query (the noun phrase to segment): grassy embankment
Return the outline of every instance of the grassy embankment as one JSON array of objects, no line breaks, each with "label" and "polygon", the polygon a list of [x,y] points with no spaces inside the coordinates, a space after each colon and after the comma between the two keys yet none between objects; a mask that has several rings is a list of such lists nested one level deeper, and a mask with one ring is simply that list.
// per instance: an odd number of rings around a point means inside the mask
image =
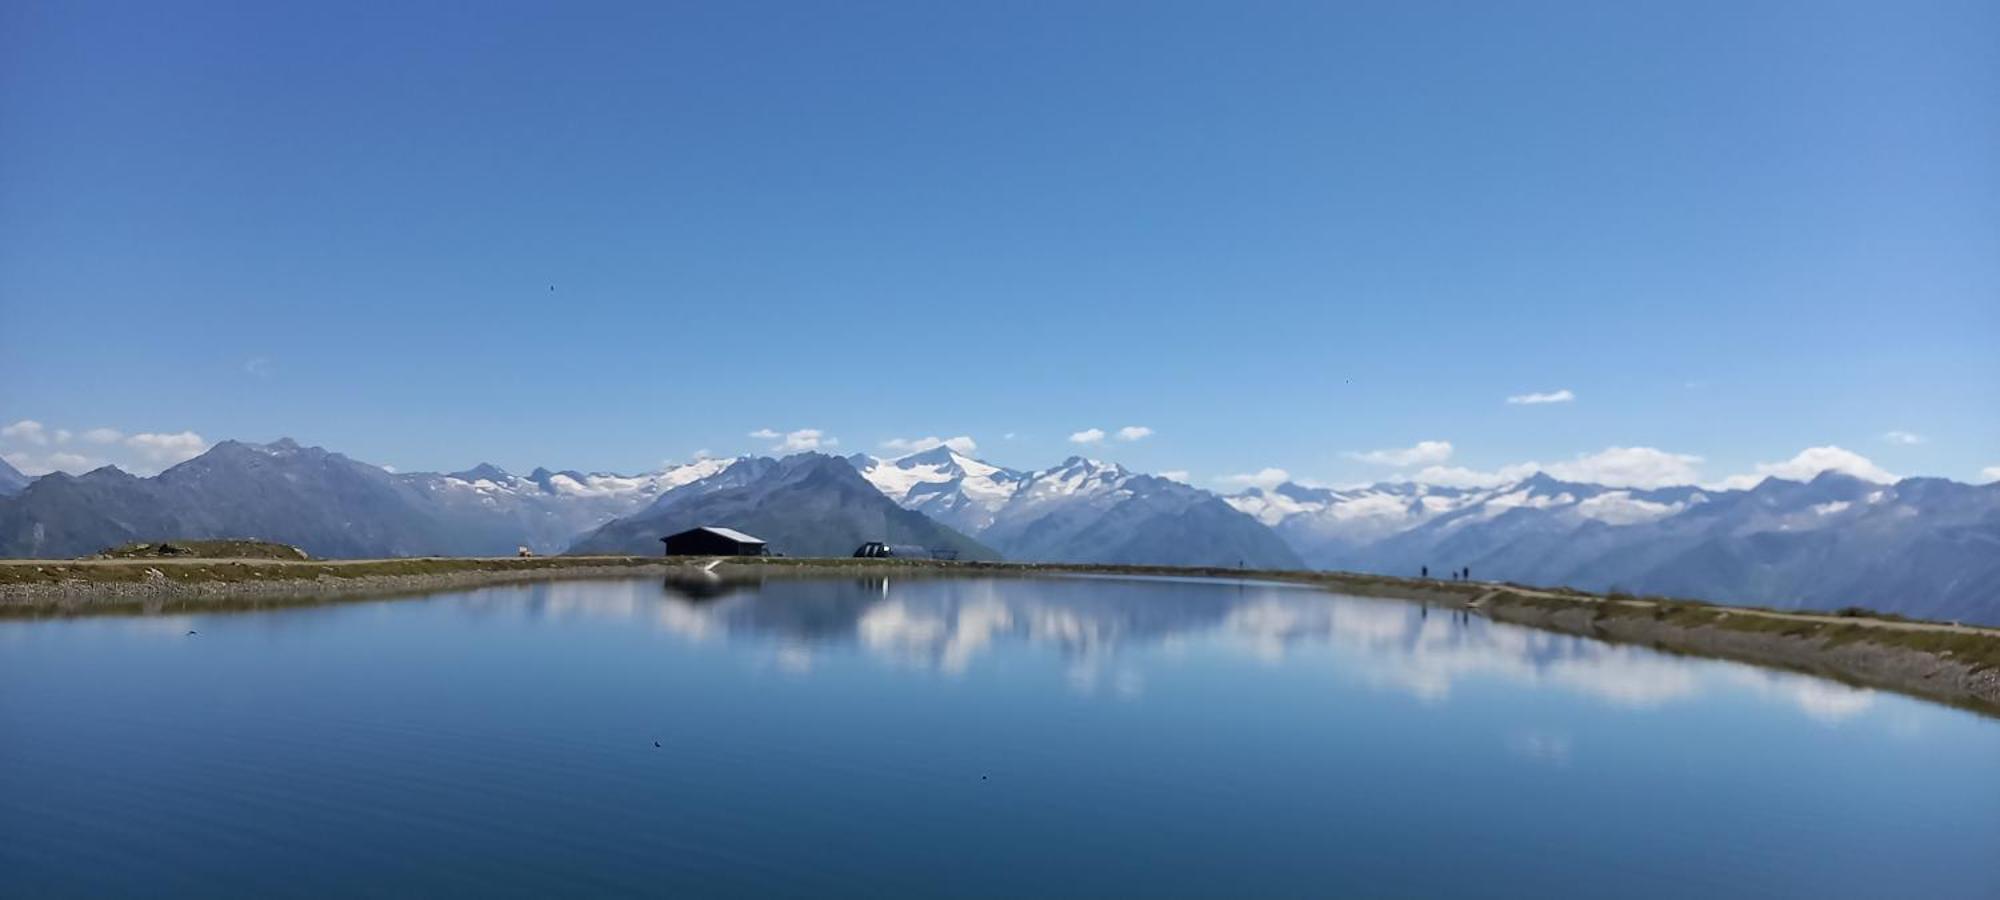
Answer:
[{"label": "grassy embankment", "polygon": [[1813,643],[1824,651],[1861,643],[1910,650],[1963,663],[1973,671],[2000,671],[2000,629],[1912,619],[1851,606],[1835,612],[1783,611],[1759,607],[1721,605],[1696,600],[1616,594],[1601,596],[1566,590],[1543,591],[1508,585],[1494,592],[1493,607],[1540,612],[1551,618],[1583,612],[1592,631],[1616,631],[1626,625],[1650,623],[1685,632],[1707,630],[1784,638]]},{"label": "grassy embankment", "polygon": [[324,580],[357,580],[374,577],[406,577],[484,572],[556,574],[581,567],[657,568],[663,564],[662,559],[635,557],[444,558],[426,557],[362,560],[302,560],[191,558],[162,557],[137,559],[31,560],[0,560],[0,586],[74,584],[79,586],[129,584],[160,580],[167,582],[224,586],[249,583],[300,582],[305,586]]}]

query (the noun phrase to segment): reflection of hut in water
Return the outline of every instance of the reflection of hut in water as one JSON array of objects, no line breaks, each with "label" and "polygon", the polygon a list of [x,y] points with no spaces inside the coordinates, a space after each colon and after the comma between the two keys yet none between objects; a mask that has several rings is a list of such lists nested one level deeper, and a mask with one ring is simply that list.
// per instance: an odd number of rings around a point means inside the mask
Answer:
[{"label": "reflection of hut in water", "polygon": [[666,556],[763,556],[769,553],[767,543],[761,539],[727,527],[701,526],[661,538]]},{"label": "reflection of hut in water", "polygon": [[800,580],[776,578],[767,581],[756,594],[734,597],[716,609],[716,620],[733,632],[766,635],[804,643],[855,640],[859,622],[883,599],[879,580]]},{"label": "reflection of hut in water", "polygon": [[763,578],[727,578],[706,572],[697,572],[692,574],[669,574],[664,578],[663,589],[668,593],[690,602],[707,602],[740,592],[755,592],[763,586]]}]

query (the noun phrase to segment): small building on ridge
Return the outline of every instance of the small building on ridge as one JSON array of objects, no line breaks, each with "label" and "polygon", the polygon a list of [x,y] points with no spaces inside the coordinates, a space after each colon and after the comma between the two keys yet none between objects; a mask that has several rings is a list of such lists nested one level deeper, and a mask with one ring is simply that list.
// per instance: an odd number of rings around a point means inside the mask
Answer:
[{"label": "small building on ridge", "polygon": [[714,526],[702,526],[660,538],[664,545],[664,556],[763,556],[769,553],[767,543],[761,539],[730,528]]}]

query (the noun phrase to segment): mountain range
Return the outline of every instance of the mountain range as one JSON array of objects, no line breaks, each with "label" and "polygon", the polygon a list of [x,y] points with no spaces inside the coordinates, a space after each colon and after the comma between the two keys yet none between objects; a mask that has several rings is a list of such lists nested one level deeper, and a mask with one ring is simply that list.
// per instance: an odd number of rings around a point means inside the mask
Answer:
[{"label": "mountain range", "polygon": [[1468,566],[1477,579],[1707,599],[1782,608],[1835,609],[1850,605],[1931,618],[2000,622],[2000,484],[1972,485],[1922,477],[1881,484],[1826,471],[1806,482],[1771,478],[1744,490],[1714,490],[1691,486],[1642,490],[1567,482],[1539,473],[1497,488],[1459,489],[1410,484],[1384,484],[1346,490],[1287,485],[1241,492],[1229,501],[1281,535],[1314,567],[1411,575],[1427,565],[1435,573]]},{"label": "mountain range", "polygon": [[288,439],[265,444],[226,441],[151,478],[139,478],[109,466],[76,477],[58,472],[36,478],[11,496],[0,497],[0,556],[75,557],[125,542],[175,538],[250,537],[292,544],[324,557],[511,554],[523,544],[541,552],[559,552],[581,531],[645,507],[661,494],[719,471],[728,461],[703,460],[638,477],[538,470],[522,478],[485,464],[459,473],[393,473],[318,447],[306,447]]},{"label": "mountain range", "polygon": [[1829,471],[1805,482],[1772,478],[1746,490],[1685,486],[1643,490],[1563,481],[1540,473],[1500,487],[1456,488],[1401,482],[1338,489],[1289,483],[1225,495],[1080,456],[1037,471],[1000,467],[944,446],[890,459],[818,455],[697,460],[638,475],[541,469],[519,476],[485,463],[454,473],[396,473],[320,448],[281,440],[266,444],[226,441],[151,478],[106,467],[78,476],[56,473],[31,479],[0,463],[0,556],[65,558],[140,539],[251,537],[294,544],[318,556],[505,555],[524,545],[538,552],[656,553],[658,536],[695,525],[729,525],[758,535],[789,555],[845,555],[865,541],[950,550],[967,559],[1340,569],[1402,575],[1470,568],[1475,578],[1797,608],[1863,606],[1910,616],[2000,622],[2000,486],[1917,478],[1884,485]]},{"label": "mountain range", "polygon": [[943,445],[891,461],[858,455],[848,461],[880,491],[908,509],[920,511],[968,532],[1012,559],[1061,562],[1227,566],[1280,569],[1303,568],[1304,562],[1278,536],[1216,495],[1165,478],[1131,472],[1123,467],[1074,456],[1051,468],[1034,471],[1011,470],[976,460]]},{"label": "mountain range", "polygon": [[879,491],[842,458],[808,452],[777,459],[752,457],[736,460],[711,476],[665,493],[640,512],[610,521],[577,540],[571,553],[652,554],[660,552],[659,537],[698,526],[725,524],[764,539],[777,551],[796,556],[847,556],[864,542],[875,541],[947,552],[956,559],[998,560],[999,554],[971,538],[916,511],[901,507]]},{"label": "mountain range", "polygon": [[17,493],[26,487],[30,479],[4,460],[0,458],[0,496],[7,496]]}]

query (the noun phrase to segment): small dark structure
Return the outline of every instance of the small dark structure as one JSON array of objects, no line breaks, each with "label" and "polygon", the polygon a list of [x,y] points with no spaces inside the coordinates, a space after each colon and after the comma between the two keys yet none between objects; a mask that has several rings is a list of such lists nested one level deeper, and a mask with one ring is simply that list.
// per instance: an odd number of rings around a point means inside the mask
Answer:
[{"label": "small dark structure", "polygon": [[865,542],[852,555],[857,558],[891,558],[953,560],[957,558],[958,552],[955,548],[943,547],[934,547],[926,548],[918,545],[904,544],[888,544],[884,542]]},{"label": "small dark structure", "polygon": [[666,556],[762,556],[769,555],[768,545],[763,540],[726,527],[702,526],[661,538]]}]

